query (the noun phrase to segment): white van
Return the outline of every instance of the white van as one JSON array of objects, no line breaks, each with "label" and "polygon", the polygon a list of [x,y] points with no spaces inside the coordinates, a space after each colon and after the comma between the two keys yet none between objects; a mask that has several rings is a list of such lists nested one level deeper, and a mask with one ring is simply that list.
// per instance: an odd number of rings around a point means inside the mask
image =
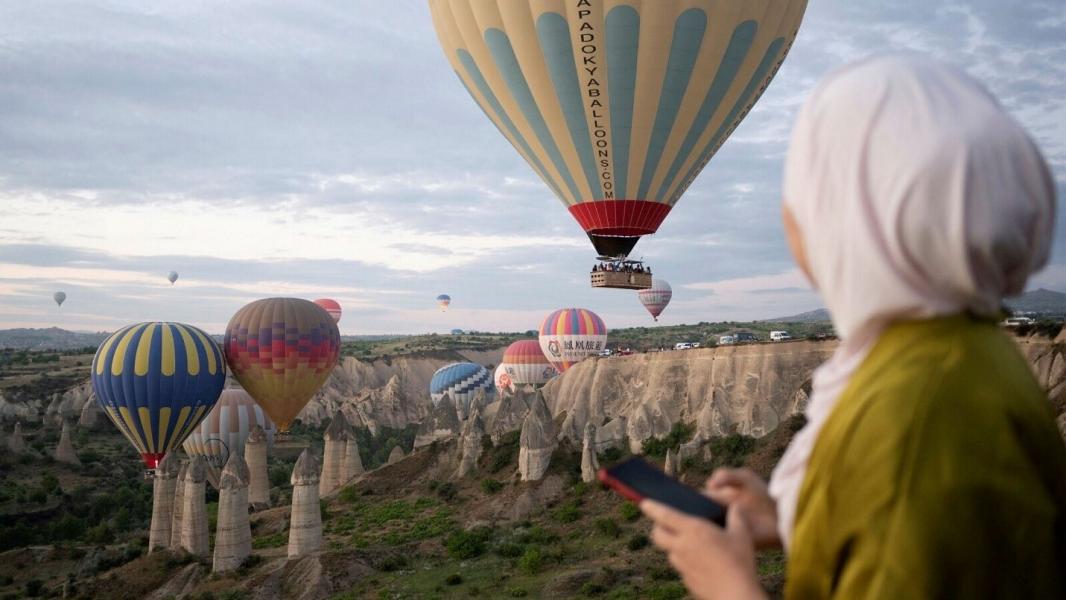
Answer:
[{"label": "white van", "polygon": [[733,345],[735,342],[733,335],[724,335],[719,337],[718,344],[721,345]]},{"label": "white van", "polygon": [[693,344],[688,342],[681,342],[683,343],[678,343],[674,345],[674,350],[683,350],[690,349],[694,348]]},{"label": "white van", "polygon": [[1026,326],[1035,324],[1036,320],[1029,317],[1011,317],[1006,319],[1003,323],[1004,326],[1009,327],[1015,327]]},{"label": "white van", "polygon": [[774,342],[790,340],[792,338],[787,331],[771,331],[769,335],[769,339]]}]

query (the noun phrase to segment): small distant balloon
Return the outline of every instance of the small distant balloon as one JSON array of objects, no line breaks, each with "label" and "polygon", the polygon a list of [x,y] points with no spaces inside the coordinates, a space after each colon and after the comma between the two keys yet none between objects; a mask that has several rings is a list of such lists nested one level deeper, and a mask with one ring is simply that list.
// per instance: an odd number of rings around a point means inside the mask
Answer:
[{"label": "small distant balloon", "polygon": [[53,294],[53,299],[60,307],[67,297],[65,293],[66,292],[58,291]]},{"label": "small distant balloon", "polygon": [[339,322],[342,315],[342,309],[340,304],[336,300],[325,298],[314,300],[314,303],[320,306],[328,312],[335,322]]},{"label": "small distant balloon", "polygon": [[446,311],[449,306],[451,302],[451,297],[446,294],[441,294],[437,296],[436,300],[441,311]]},{"label": "small distant balloon", "polygon": [[667,281],[660,279],[654,279],[651,288],[638,291],[638,298],[642,304],[652,316],[656,322],[659,316],[669,303],[672,297],[672,289]]},{"label": "small distant balloon", "polygon": [[167,278],[172,285],[175,283],[179,276],[179,274],[175,271],[170,271],[167,276]]}]

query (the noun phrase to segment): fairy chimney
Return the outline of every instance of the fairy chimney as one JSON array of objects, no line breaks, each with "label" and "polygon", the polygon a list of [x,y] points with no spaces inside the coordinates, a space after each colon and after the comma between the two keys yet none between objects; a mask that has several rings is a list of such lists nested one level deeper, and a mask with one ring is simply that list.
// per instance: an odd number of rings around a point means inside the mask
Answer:
[{"label": "fairy chimney", "polygon": [[415,449],[430,445],[436,441],[447,439],[455,436],[461,431],[460,418],[457,412],[456,404],[451,394],[445,394],[439,403],[433,407],[430,413],[420,424],[413,445]]},{"label": "fairy chimney", "polygon": [[677,457],[672,449],[668,449],[666,455],[664,465],[664,471],[666,475],[673,477],[679,476],[679,467]]},{"label": "fairy chimney", "polygon": [[319,482],[319,496],[326,496],[339,487],[343,480],[344,462],[346,445],[349,434],[348,424],[343,414],[338,410],[334,415],[324,434],[325,441],[321,476]]},{"label": "fairy chimney", "polygon": [[209,553],[209,534],[205,500],[206,465],[203,456],[194,456],[191,461],[185,475],[181,530],[181,547],[193,555],[206,557]]},{"label": "fairy chimney", "polygon": [[519,430],[526,416],[529,412],[529,390],[524,387],[520,387],[513,393],[504,393],[498,402],[499,405],[489,430],[489,434],[493,444],[498,445],[504,436],[511,432]]},{"label": "fairy chimney", "polygon": [[169,547],[173,550],[182,548],[181,539],[182,520],[184,505],[184,498],[185,480],[189,466],[189,460],[183,458],[180,463],[175,481],[174,492],[172,503],[171,535]]},{"label": "fairy chimney", "polygon": [[391,451],[387,460],[387,465],[391,465],[396,463],[402,460],[406,455],[400,445],[395,445]]},{"label": "fairy chimney", "polygon": [[248,495],[251,506],[256,510],[261,510],[270,507],[270,487],[267,463],[267,455],[268,439],[265,431],[258,423],[251,431],[245,445],[245,458],[249,473]]},{"label": "fairy chimney", "polygon": [[357,439],[354,432],[350,430],[345,446],[344,469],[344,476],[343,481],[347,482],[353,478],[364,473],[365,471],[360,454]]},{"label": "fairy chimney", "polygon": [[157,467],[153,480],[153,505],[149,536],[149,553],[158,548],[168,548],[171,543],[176,481],[179,470],[179,462],[174,453],[168,453]]},{"label": "fairy chimney", "polygon": [[54,457],[56,461],[75,466],[80,466],[81,462],[78,457],[71,441],[69,427],[68,423],[64,420],[62,428],[61,436],[54,453]]},{"label": "fairy chimney", "polygon": [[521,429],[519,451],[519,473],[523,481],[536,481],[541,479],[547,470],[550,463],[551,455],[556,446],[556,435],[554,423],[543,397],[542,393],[538,391],[534,399],[528,415],[524,419]]},{"label": "fairy chimney", "polygon": [[251,553],[251,534],[248,510],[250,472],[245,460],[239,452],[232,452],[220,475],[220,491],[213,563],[213,572],[223,572],[238,568]]},{"label": "fairy chimney", "polygon": [[460,442],[461,457],[456,477],[461,478],[476,471],[478,461],[482,448],[482,442],[485,432],[480,407],[476,407],[471,413],[469,418],[465,421]]},{"label": "fairy chimney", "polygon": [[16,422],[11,436],[6,440],[9,451],[14,454],[21,454],[27,449],[21,429],[21,422]]},{"label": "fairy chimney", "polygon": [[292,558],[306,555],[320,549],[322,545],[322,527],[318,488],[320,478],[318,462],[309,449],[305,449],[296,462],[291,478],[293,487],[288,550],[288,557]]},{"label": "fairy chimney", "polygon": [[596,450],[596,426],[590,422],[585,425],[583,438],[581,466],[582,480],[585,482],[593,482],[597,480],[597,473],[599,469],[599,465]]}]

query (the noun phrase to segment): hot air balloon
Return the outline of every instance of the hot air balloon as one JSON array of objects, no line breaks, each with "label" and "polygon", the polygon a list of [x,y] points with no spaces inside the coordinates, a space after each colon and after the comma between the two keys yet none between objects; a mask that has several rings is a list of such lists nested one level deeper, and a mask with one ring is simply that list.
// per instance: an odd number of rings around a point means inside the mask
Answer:
[{"label": "hot air balloon", "polygon": [[568,308],[554,311],[545,318],[539,330],[539,345],[545,357],[561,374],[578,362],[589,356],[595,355],[605,349],[607,338],[607,329],[601,318],[591,311],[581,308]]},{"label": "hot air balloon", "polygon": [[660,279],[654,279],[651,288],[638,291],[639,300],[652,316],[655,321],[669,303],[672,297],[672,289],[667,281]]},{"label": "hot air balloon", "polygon": [[222,391],[218,401],[204,420],[191,433],[183,443],[183,448],[189,456],[203,456],[211,469],[218,473],[224,466],[230,455],[234,453],[243,454],[246,441],[252,429],[257,425],[261,426],[267,434],[268,445],[273,443],[276,427],[263,410],[245,390],[237,388],[230,388]]},{"label": "hot air balloon", "polygon": [[510,375],[506,371],[505,365],[501,362],[496,368],[493,374],[493,380],[498,394],[502,394],[506,391],[514,392],[514,382]]},{"label": "hot air balloon", "polygon": [[653,234],[691,183],[755,103],[779,68],[796,35],[807,0],[742,1],[698,0],[583,0],[579,2],[517,2],[513,0],[429,0],[434,25],[445,55],[469,93],[503,135],[564,204],[590,238],[600,256],[626,258],[642,235]]},{"label": "hot air balloon", "polygon": [[479,390],[485,390],[487,403],[491,403],[495,398],[494,384],[492,374],[483,366],[468,362],[461,362],[447,365],[436,371],[433,376],[430,383],[430,395],[434,406],[438,406],[447,394],[455,401],[457,411],[461,418],[465,418],[472,400]]},{"label": "hot air balloon", "polygon": [[446,311],[451,302],[451,297],[446,294],[441,294],[436,297],[436,300],[441,311]]},{"label": "hot air balloon", "polygon": [[282,433],[287,432],[295,418],[329,376],[339,357],[340,335],[336,323],[324,309],[310,301],[293,298],[270,298],[255,301],[241,308],[231,319],[226,329],[223,346],[229,366],[238,381],[266,412]]},{"label": "hot air balloon", "polygon": [[324,298],[315,300],[314,303],[320,306],[327,311],[328,314],[333,318],[335,322],[339,322],[342,315],[342,309],[340,304],[336,300]]},{"label": "hot air balloon", "polygon": [[500,367],[502,367],[509,380],[515,385],[525,385],[540,386],[545,384],[558,373],[542,351],[540,343],[536,340],[521,340],[511,344],[504,352]]},{"label": "hot air balloon", "polygon": [[58,291],[53,294],[53,298],[57,305],[61,307],[62,304],[65,300],[67,296],[64,291]]},{"label": "hot air balloon", "polygon": [[97,401],[111,420],[141,454],[148,469],[155,469],[166,453],[180,444],[208,413],[217,401],[224,385],[226,374],[224,358],[216,343],[198,328],[178,323],[148,322],[128,326],[109,336],[96,351],[91,370],[91,380]]},{"label": "hot air balloon", "polygon": [[176,281],[178,279],[179,275],[176,271],[170,271],[167,276],[168,281],[173,285]]}]

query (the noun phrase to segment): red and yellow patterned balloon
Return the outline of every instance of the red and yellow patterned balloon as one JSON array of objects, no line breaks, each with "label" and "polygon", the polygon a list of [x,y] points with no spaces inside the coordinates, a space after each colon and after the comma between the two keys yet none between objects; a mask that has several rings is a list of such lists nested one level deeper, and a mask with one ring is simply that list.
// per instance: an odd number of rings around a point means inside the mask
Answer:
[{"label": "red and yellow patterned balloon", "polygon": [[334,319],[320,306],[310,301],[293,298],[269,298],[255,301],[242,308],[232,317],[225,332],[224,347],[227,362],[234,375],[244,388],[259,404],[277,426],[280,432],[286,432],[302,409],[328,378],[339,357],[340,335]]}]

